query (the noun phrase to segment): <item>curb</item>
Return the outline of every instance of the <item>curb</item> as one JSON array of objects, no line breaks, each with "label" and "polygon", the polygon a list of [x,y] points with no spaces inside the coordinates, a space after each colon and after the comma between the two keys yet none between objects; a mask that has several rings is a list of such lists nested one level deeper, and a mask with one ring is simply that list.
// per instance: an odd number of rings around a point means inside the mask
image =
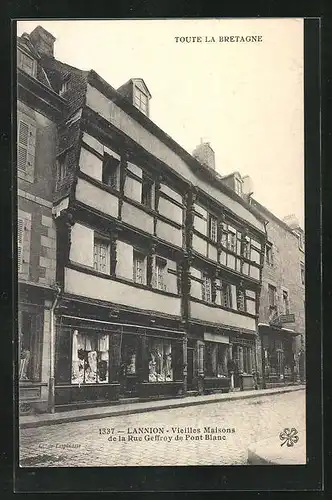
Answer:
[{"label": "curb", "polygon": [[247,399],[273,395],[277,395],[296,391],[305,390],[305,386],[301,385],[302,386],[291,386],[287,388],[285,387],[274,392],[264,393],[259,392],[246,394],[245,392],[238,393],[240,395],[233,396],[234,393],[222,394],[219,398],[211,399],[199,399],[189,398],[185,401],[181,401],[174,403],[166,403],[161,405],[147,407],[123,409],[115,409],[112,406],[112,410],[100,413],[65,416],[54,419],[48,419],[24,422],[24,421],[19,424],[20,429],[27,428],[34,428],[44,426],[88,420],[115,417],[125,415],[136,414],[169,409],[207,404],[219,403],[226,401],[234,401],[242,399]]}]

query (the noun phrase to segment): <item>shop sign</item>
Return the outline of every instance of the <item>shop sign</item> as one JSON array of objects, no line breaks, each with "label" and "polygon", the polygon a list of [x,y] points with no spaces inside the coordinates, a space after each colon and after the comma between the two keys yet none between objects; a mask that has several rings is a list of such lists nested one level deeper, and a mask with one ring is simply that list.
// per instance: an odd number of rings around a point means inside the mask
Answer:
[{"label": "shop sign", "polygon": [[271,325],[279,325],[289,323],[294,323],[295,321],[295,314],[282,314],[273,318],[270,322]]}]

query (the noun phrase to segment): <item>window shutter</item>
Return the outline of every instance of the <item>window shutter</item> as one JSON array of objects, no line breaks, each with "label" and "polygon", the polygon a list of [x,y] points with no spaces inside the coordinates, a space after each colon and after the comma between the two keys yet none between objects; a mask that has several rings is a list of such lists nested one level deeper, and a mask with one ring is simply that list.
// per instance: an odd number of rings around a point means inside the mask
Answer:
[{"label": "window shutter", "polygon": [[18,146],[17,159],[18,169],[26,173],[32,174],[32,170],[34,166],[35,153],[36,133],[36,127],[28,124],[22,120],[19,121],[18,136]]},{"label": "window shutter", "polygon": [[23,246],[24,226],[24,220],[21,218],[19,218],[18,221],[18,268],[18,272],[22,272],[23,264]]}]

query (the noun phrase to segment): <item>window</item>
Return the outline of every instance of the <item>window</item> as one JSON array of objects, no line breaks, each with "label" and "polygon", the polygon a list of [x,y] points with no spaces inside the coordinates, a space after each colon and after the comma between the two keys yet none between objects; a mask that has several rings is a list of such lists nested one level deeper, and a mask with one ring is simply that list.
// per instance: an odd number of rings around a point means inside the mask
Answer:
[{"label": "window", "polygon": [[149,382],[173,381],[173,353],[172,344],[170,340],[166,339],[155,339],[149,338],[148,343],[149,376]]},{"label": "window", "polygon": [[231,284],[224,282],[222,282],[221,293],[221,302],[222,306],[230,308],[232,307]]},{"label": "window", "polygon": [[303,251],[304,251],[304,235],[302,233],[298,233],[299,249]]},{"label": "window", "polygon": [[156,287],[157,289],[166,291],[167,289],[166,282],[165,278],[167,270],[167,262],[166,260],[159,257],[156,257],[155,264],[155,275]]},{"label": "window", "polygon": [[237,291],[237,309],[240,311],[245,311],[245,299],[244,292],[243,290],[238,288]]},{"label": "window", "polygon": [[253,373],[252,372],[252,351],[251,347],[247,346],[244,346],[243,349],[243,372],[247,374]]},{"label": "window", "polygon": [[265,250],[266,254],[266,261],[267,265],[272,266],[273,266],[273,255],[272,244],[268,243],[267,242]]},{"label": "window", "polygon": [[289,301],[288,292],[284,290],[282,293],[283,301],[283,309],[285,314],[289,314]]},{"label": "window", "polygon": [[141,90],[136,87],[134,89],[134,105],[139,109],[146,115],[148,115],[148,98]]},{"label": "window", "polygon": [[106,239],[95,237],[94,244],[94,269],[102,273],[106,274],[110,274],[110,245]]},{"label": "window", "polygon": [[208,377],[215,377],[222,378],[227,377],[228,372],[227,369],[227,346],[223,344],[214,342],[205,342],[205,372]]},{"label": "window", "polygon": [[277,313],[276,293],[276,288],[272,285],[269,284],[268,287],[268,297],[270,314],[273,313],[273,314]]},{"label": "window", "polygon": [[17,57],[17,63],[18,67],[31,76],[35,77],[36,75],[36,60],[30,56],[20,50],[18,50]]},{"label": "window", "polygon": [[70,79],[68,76],[62,83],[59,93],[60,97],[61,96],[69,90],[70,86]]},{"label": "window", "polygon": [[40,365],[41,357],[41,343],[40,339],[42,328],[42,319],[41,315],[32,312],[24,311],[19,311],[18,319],[19,333],[19,380],[23,380],[36,381],[40,380],[41,363]]},{"label": "window", "polygon": [[18,245],[18,271],[19,273],[23,271],[23,249],[24,229],[24,221],[21,217],[18,220],[18,241],[17,239]]},{"label": "window", "polygon": [[62,181],[67,177],[67,154],[65,153],[59,156],[57,160],[57,186],[61,185]]},{"label": "window", "polygon": [[18,127],[18,133],[17,156],[17,164],[18,170],[24,173],[29,173],[34,166],[35,150],[36,131],[36,127],[22,120],[19,120]]},{"label": "window", "polygon": [[214,242],[217,242],[217,218],[213,216],[210,215],[209,220],[209,235],[210,239]]},{"label": "window", "polygon": [[245,236],[242,242],[242,256],[247,259],[250,259],[250,238],[246,237]]},{"label": "window", "polygon": [[146,285],[147,280],[146,277],[147,272],[146,261],[146,256],[141,253],[137,251],[134,251],[133,258],[133,279],[135,283]]},{"label": "window", "polygon": [[153,182],[143,171],[142,192],[141,203],[145,206],[149,208],[152,208],[153,193]]},{"label": "window", "polygon": [[242,194],[242,181],[239,179],[235,177],[234,179],[235,185],[235,191],[240,197]]},{"label": "window", "polygon": [[305,269],[304,264],[301,263],[300,266],[301,280],[301,282],[304,286],[305,282]]},{"label": "window", "polygon": [[211,278],[208,277],[204,275],[202,275],[202,300],[208,302],[212,302],[212,283]]},{"label": "window", "polygon": [[121,353],[122,371],[122,375],[135,375],[137,372],[137,366],[138,338],[133,335],[124,335],[123,337]]},{"label": "window", "polygon": [[236,252],[236,233],[230,232],[228,233],[227,244],[227,248],[233,252]]},{"label": "window", "polygon": [[108,383],[109,379],[109,334],[90,334],[81,333],[76,330],[73,332],[72,345],[72,369],[71,380],[72,384]]},{"label": "window", "polygon": [[105,156],[103,167],[102,182],[107,185],[117,190],[119,189],[119,179],[120,161],[112,156],[106,155]]}]

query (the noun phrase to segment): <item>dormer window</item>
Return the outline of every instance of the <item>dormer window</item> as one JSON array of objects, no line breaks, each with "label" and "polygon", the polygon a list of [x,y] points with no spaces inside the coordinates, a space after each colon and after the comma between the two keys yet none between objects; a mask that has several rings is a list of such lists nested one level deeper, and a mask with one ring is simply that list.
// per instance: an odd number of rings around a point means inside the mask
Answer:
[{"label": "dormer window", "polygon": [[235,192],[240,196],[242,196],[242,182],[239,178],[235,177],[234,179],[235,185]]},{"label": "dormer window", "polygon": [[67,92],[69,90],[70,86],[70,77],[68,76],[62,83],[59,93],[60,97],[61,96]]},{"label": "dormer window", "polygon": [[35,77],[36,75],[37,63],[35,59],[21,50],[17,50],[17,62],[18,68],[19,68],[31,76]]},{"label": "dormer window", "polygon": [[134,105],[143,113],[148,116],[148,96],[144,93],[136,86],[134,88]]}]

